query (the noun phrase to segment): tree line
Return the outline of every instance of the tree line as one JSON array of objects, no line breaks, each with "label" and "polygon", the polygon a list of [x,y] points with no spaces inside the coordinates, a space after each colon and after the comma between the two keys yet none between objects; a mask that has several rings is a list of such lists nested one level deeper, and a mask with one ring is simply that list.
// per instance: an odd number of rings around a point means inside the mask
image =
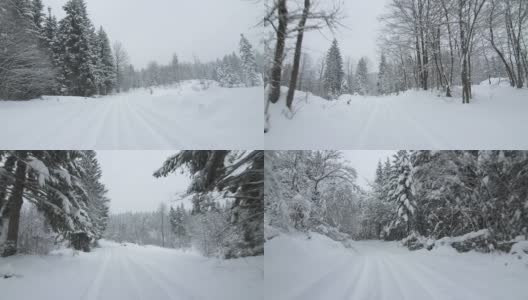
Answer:
[{"label": "tree line", "polygon": [[100,180],[102,175],[101,170],[94,151],[0,151],[0,255],[5,256],[15,255],[18,248],[19,228],[23,204],[37,210],[32,213],[38,216],[39,224],[53,232],[57,241],[68,241],[73,248],[86,251],[100,239],[106,227],[109,200],[106,196],[107,190]]},{"label": "tree line", "polygon": [[121,43],[115,42],[112,47],[107,35],[102,27],[96,30],[87,12],[85,0],[70,0],[64,5],[65,17],[58,21],[49,8],[46,14],[41,0],[9,0],[0,2],[0,44],[4,50],[0,53],[0,99],[18,100],[35,98],[44,94],[82,96],[104,95],[134,88],[168,84],[187,79],[211,79],[219,81],[222,86],[255,86],[261,84],[261,77],[258,65],[259,54],[254,52],[248,40],[242,34],[240,45],[240,57],[235,54],[214,62],[202,63],[197,60],[192,63],[180,63],[175,54],[169,66],[160,66],[154,62],[144,69],[137,72],[130,63],[127,52]]},{"label": "tree line", "polygon": [[442,0],[438,1],[420,0],[391,0],[387,7],[388,12],[380,19],[386,26],[381,38],[382,52],[387,56],[389,65],[398,72],[402,79],[401,89],[418,88],[427,90],[434,86],[445,91],[447,97],[452,97],[454,85],[461,85],[463,103],[468,103],[472,97],[472,84],[493,77],[506,77],[512,87],[523,88],[528,77],[528,66],[526,40],[526,34],[528,15],[528,3],[523,0]]},{"label": "tree line", "polygon": [[229,225],[231,201],[220,203],[218,197],[207,196],[207,199],[198,201],[198,197],[193,202],[193,209],[186,209],[183,204],[171,206],[169,210],[166,205],[161,205],[157,211],[113,214],[109,216],[108,225],[104,237],[119,242],[128,242],[142,245],[146,244],[185,250],[190,249],[195,249],[205,256],[223,256],[225,249],[225,238]]},{"label": "tree line", "polygon": [[[411,89],[429,90],[435,88],[444,92],[447,98],[459,93],[464,103],[468,103],[472,97],[472,84],[503,77],[512,87],[523,88],[528,80],[528,51],[526,40],[528,5],[525,0],[390,0],[386,7],[387,12],[379,18],[385,26],[379,38],[380,52],[377,74],[368,70],[368,60],[362,57],[356,64],[349,58],[344,59],[335,39],[325,57],[315,61],[301,49],[304,31],[328,27],[332,29],[338,27],[341,16],[339,4],[328,10],[314,9],[312,1],[304,1],[304,6],[294,0],[274,0],[268,6],[265,24],[273,28],[275,35],[269,38],[266,45],[267,63],[270,67],[266,78],[269,85],[268,99],[272,104],[278,101],[281,93],[280,86],[288,86],[286,105],[291,108],[295,89],[306,91],[328,99],[334,99],[343,94],[378,95],[397,93]],[[296,38],[292,63],[285,60],[288,56],[286,44],[288,38]],[[454,91],[453,86],[462,86],[460,91]]]},{"label": "tree line", "polygon": [[267,238],[273,237],[277,232],[296,230],[307,232],[316,231],[341,240],[351,237],[357,239],[408,240],[413,239],[412,247],[424,247],[424,240],[435,241],[448,237],[459,236],[484,230],[488,233],[485,240],[473,241],[465,246],[467,250],[472,247],[484,251],[495,249],[507,250],[516,239],[525,239],[528,234],[528,153],[524,151],[407,151],[401,150],[377,166],[375,178],[366,191],[355,184],[355,172],[337,151],[284,151],[270,152],[266,158],[266,225],[270,225]]}]

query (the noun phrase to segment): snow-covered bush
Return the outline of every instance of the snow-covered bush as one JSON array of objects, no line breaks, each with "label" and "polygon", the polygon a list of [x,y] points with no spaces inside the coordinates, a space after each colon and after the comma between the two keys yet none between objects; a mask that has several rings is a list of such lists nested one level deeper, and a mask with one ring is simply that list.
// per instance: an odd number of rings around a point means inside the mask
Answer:
[{"label": "snow-covered bush", "polygon": [[297,194],[287,203],[288,207],[289,215],[290,219],[293,224],[294,228],[301,230],[306,230],[308,226],[308,220],[310,215],[311,209],[311,205],[310,201],[301,195]]}]

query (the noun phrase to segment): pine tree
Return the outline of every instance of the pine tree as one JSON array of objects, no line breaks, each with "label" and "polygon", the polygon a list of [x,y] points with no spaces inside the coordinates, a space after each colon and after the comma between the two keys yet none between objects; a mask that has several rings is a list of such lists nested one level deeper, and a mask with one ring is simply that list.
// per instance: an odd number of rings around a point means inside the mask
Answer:
[{"label": "pine tree", "polygon": [[182,206],[177,207],[176,211],[172,206],[170,212],[170,222],[172,231],[174,234],[177,241],[176,248],[184,248],[189,246],[189,240],[190,238],[186,226],[186,216],[184,207]]},{"label": "pine tree", "polygon": [[368,72],[367,61],[364,57],[359,60],[356,70],[356,76],[355,74],[356,82],[356,92],[361,95],[367,95],[368,91]]},{"label": "pine tree", "polygon": [[38,30],[41,30],[44,17],[44,15],[43,11],[44,7],[42,1],[43,0],[32,0],[32,3],[31,8],[32,12],[33,22]]},{"label": "pine tree", "polygon": [[58,38],[61,49],[60,63],[62,70],[64,85],[67,89],[65,92],[70,95],[79,96],[91,96],[97,93],[97,55],[95,47],[95,32],[92,24],[88,17],[86,6],[84,0],[69,0],[64,7],[66,14],[65,18],[59,22]]},{"label": "pine tree", "polygon": [[409,154],[406,150],[401,150],[394,156],[394,172],[391,178],[393,186],[390,195],[391,200],[397,204],[397,220],[393,223],[396,227],[403,222],[406,226],[406,233],[409,234],[414,228],[414,217],[416,209],[416,204],[414,194],[414,190],[412,174],[412,166],[410,161]]},{"label": "pine tree", "polygon": [[378,91],[379,94],[383,95],[391,92],[389,86],[390,84],[388,76],[389,74],[388,66],[385,55],[383,54],[382,53],[379,66],[378,79],[377,85]]},{"label": "pine tree", "polygon": [[249,41],[245,38],[243,34],[241,34],[240,45],[240,57],[242,65],[242,69],[243,77],[242,81],[245,83],[246,87],[250,87],[257,86],[261,84],[261,80],[259,74],[257,70],[257,65],[255,60],[255,56],[253,52],[252,46]]},{"label": "pine tree", "polygon": [[54,75],[52,71],[52,67],[47,55],[40,46],[40,37],[38,28],[34,21],[33,7],[31,2],[27,0],[13,0],[11,1],[0,1],[0,85],[0,99],[19,100],[31,99],[43,95],[54,83]]},{"label": "pine tree", "polygon": [[344,76],[343,66],[343,62],[341,54],[339,49],[337,40],[334,39],[330,48],[326,56],[326,66],[323,77],[325,92],[329,98],[336,98],[341,95],[341,89]]},{"label": "pine tree", "polygon": [[115,86],[116,80],[115,67],[113,55],[109,40],[107,35],[101,26],[97,34],[97,50],[97,55],[100,59],[98,68],[101,75],[100,84],[101,82],[100,93],[103,95],[109,94]]},{"label": "pine tree", "polygon": [[[71,242],[72,246],[89,252],[89,243],[100,238],[104,230],[108,211],[106,204],[108,200],[104,196],[106,191],[103,185],[98,182],[100,178],[100,170],[95,160],[95,153],[82,151],[8,151],[4,166],[5,171],[0,174],[4,180],[0,180],[0,219],[1,227],[8,226],[0,232],[7,232],[5,236],[0,236],[0,244],[2,256],[9,256],[16,253],[19,227],[20,213],[23,203],[27,200],[28,205],[35,205],[45,218],[53,231],[60,234]],[[8,196],[4,192],[8,189],[12,191]],[[15,180],[5,180],[13,177]]]},{"label": "pine tree", "polygon": [[173,55],[170,66],[170,71],[171,75],[170,76],[173,83],[179,82],[181,77],[180,70],[179,60],[177,54],[173,54]]}]

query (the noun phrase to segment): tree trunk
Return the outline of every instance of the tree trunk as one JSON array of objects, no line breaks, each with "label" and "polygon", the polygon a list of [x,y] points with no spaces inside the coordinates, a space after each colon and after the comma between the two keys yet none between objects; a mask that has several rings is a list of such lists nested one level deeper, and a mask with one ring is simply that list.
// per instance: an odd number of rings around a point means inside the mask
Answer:
[{"label": "tree trunk", "polygon": [[286,36],[288,11],[287,10],[286,0],[278,0],[278,18],[279,22],[277,30],[277,40],[274,58],[273,65],[271,72],[270,85],[269,101],[272,103],[278,102],[280,95],[282,66],[282,62],[285,48],[285,42]]},{"label": "tree trunk", "polygon": [[302,16],[298,26],[298,33],[296,45],[295,49],[294,60],[292,70],[287,97],[287,107],[291,110],[298,77],[300,61],[302,48],[302,44],[304,32],[304,29],[310,8],[310,0],[304,0],[304,8]]},{"label": "tree trunk", "polygon": [[[10,256],[16,254],[17,248],[18,235],[20,218],[20,213],[23,202],[23,195],[26,178],[26,165],[24,162],[18,161],[15,173],[15,180],[14,184],[13,191],[9,199],[7,204],[9,220],[8,225],[7,236],[2,255],[4,257]],[[25,155],[21,158],[25,158]]]}]

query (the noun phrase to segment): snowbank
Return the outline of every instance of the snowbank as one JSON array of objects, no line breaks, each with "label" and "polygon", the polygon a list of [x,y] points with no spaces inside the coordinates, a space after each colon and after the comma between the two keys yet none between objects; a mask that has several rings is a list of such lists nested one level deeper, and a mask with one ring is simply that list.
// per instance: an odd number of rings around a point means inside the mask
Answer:
[{"label": "snowbank", "polygon": [[[470,104],[462,104],[459,95],[452,98],[444,97],[441,93],[432,91],[408,91],[397,96],[360,96],[342,95],[338,101],[328,101],[322,98],[297,91],[292,113],[287,110],[285,104],[285,90],[278,104],[270,104],[270,128],[265,137],[265,148],[270,149],[283,149],[287,150],[300,149],[462,149],[528,149],[528,139],[523,137],[528,130],[527,114],[528,110],[528,89],[516,89],[502,85],[474,85],[473,90],[474,98]],[[459,86],[453,92],[459,93]]]}]

